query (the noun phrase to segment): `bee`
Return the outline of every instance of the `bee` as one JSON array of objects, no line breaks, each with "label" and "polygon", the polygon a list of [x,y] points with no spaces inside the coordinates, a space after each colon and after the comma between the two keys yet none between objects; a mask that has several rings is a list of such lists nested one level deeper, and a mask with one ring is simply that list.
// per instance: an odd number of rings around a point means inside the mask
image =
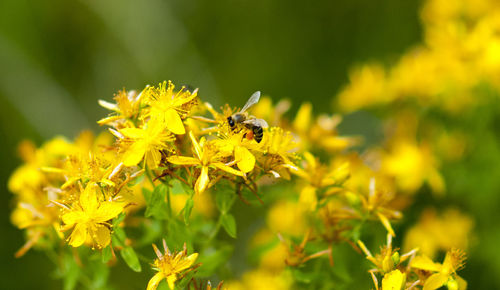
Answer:
[{"label": "bee", "polygon": [[245,137],[250,140],[254,138],[256,142],[261,143],[263,136],[263,128],[267,128],[268,126],[267,122],[263,119],[259,119],[253,116],[249,116],[246,112],[250,107],[254,105],[259,101],[260,97],[260,91],[257,91],[252,95],[242,109],[238,112],[232,115],[227,118],[228,123],[232,130],[236,129],[237,124],[243,124],[250,131],[245,134]]}]

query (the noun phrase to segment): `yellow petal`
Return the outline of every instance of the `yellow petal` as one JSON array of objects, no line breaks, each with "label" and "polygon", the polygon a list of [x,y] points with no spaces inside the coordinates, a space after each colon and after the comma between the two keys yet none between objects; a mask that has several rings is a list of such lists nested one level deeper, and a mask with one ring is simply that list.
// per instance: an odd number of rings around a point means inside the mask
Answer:
[{"label": "yellow petal", "polygon": [[159,165],[161,161],[161,153],[159,150],[153,149],[154,150],[149,150],[146,154],[146,163],[150,169],[156,169]]},{"label": "yellow petal", "polygon": [[200,161],[197,159],[192,157],[178,156],[172,156],[167,158],[168,162],[179,165],[196,165],[200,164]]},{"label": "yellow petal", "polygon": [[85,212],[91,212],[97,209],[97,196],[96,192],[97,186],[94,182],[89,182],[86,187],[84,191],[80,194],[80,204]]},{"label": "yellow petal", "polygon": [[175,274],[174,274],[167,276],[167,281],[170,289],[173,290],[174,290],[175,284],[175,280],[176,282],[177,278]]},{"label": "yellow petal", "polygon": [[79,211],[72,211],[65,214],[61,217],[64,224],[70,226],[83,220],[84,216],[83,212]]},{"label": "yellow petal", "polygon": [[78,247],[80,246],[86,241],[87,237],[87,228],[85,225],[81,224],[77,224],[69,238],[69,244],[74,247]]},{"label": "yellow petal", "polygon": [[197,180],[195,185],[196,193],[200,194],[201,193],[205,190],[207,186],[209,181],[208,172],[208,168],[207,166],[203,166],[199,177]]},{"label": "yellow petal", "polygon": [[402,273],[398,270],[396,269],[384,275],[384,277],[382,281],[382,290],[398,290],[405,289],[403,288],[406,282],[406,275]]},{"label": "yellow petal", "polygon": [[93,233],[94,235],[94,239],[98,246],[98,248],[103,248],[107,246],[110,242],[111,241],[110,230],[105,226],[101,225],[97,225],[95,232]]},{"label": "yellow petal", "polygon": [[423,290],[433,290],[438,288],[442,286],[447,282],[449,277],[446,275],[440,273],[436,273],[436,274],[431,275],[426,281],[424,285]]},{"label": "yellow petal", "polygon": [[126,151],[123,156],[123,162],[125,166],[134,166],[138,164],[142,159],[146,152],[146,145],[145,143],[141,141],[137,141],[129,147]]},{"label": "yellow petal", "polygon": [[92,217],[94,221],[98,223],[107,221],[117,216],[123,209],[123,204],[118,202],[112,202],[106,201],[108,202],[102,202]]},{"label": "yellow petal", "polygon": [[317,199],[316,190],[317,189],[312,186],[305,186],[302,190],[300,194],[299,202],[307,209],[312,211],[316,209],[317,203]]},{"label": "yellow petal", "polygon": [[390,235],[394,237],[396,236],[394,231],[389,221],[386,216],[378,212],[377,211],[377,215],[379,219]]},{"label": "yellow petal", "polygon": [[309,103],[303,103],[299,109],[299,110],[293,123],[293,126],[297,131],[302,133],[306,131],[309,127],[311,119],[312,109],[312,105]]},{"label": "yellow petal", "polygon": [[186,258],[186,259],[190,261],[189,267],[190,266],[196,261],[196,260],[198,256],[198,253],[194,253],[192,254]]},{"label": "yellow petal", "polygon": [[245,173],[247,173],[253,170],[255,165],[255,158],[253,154],[245,147],[241,146],[236,146],[234,151],[235,157],[236,162],[237,160],[237,165],[240,170]]},{"label": "yellow petal", "polygon": [[173,133],[179,135],[185,134],[185,130],[184,125],[178,113],[173,109],[167,109],[164,114],[166,125],[168,130],[169,130]]},{"label": "yellow petal", "polygon": [[140,139],[144,137],[145,131],[141,129],[135,128],[125,128],[118,131],[126,137],[134,139]]},{"label": "yellow petal", "polygon": [[231,167],[226,165],[222,163],[216,162],[218,163],[213,163],[212,165],[222,170],[235,175],[244,177],[245,175],[244,173]]},{"label": "yellow petal", "polygon": [[[198,253],[193,253],[191,255],[179,262],[176,268],[176,272],[180,272],[190,267],[194,263],[198,256]],[[182,252],[181,251],[178,255],[182,256]]]},{"label": "yellow petal", "polygon": [[461,290],[466,290],[467,288],[467,283],[464,279],[457,275],[456,274],[456,278],[455,278],[458,284],[458,289]]},{"label": "yellow petal", "polygon": [[196,139],[192,131],[190,131],[189,134],[191,140],[196,154],[199,160],[200,159],[201,161],[202,157],[202,151],[200,145]]},{"label": "yellow petal", "polygon": [[441,270],[442,266],[438,263],[434,263],[429,257],[425,256],[416,256],[411,262],[411,267],[414,268],[425,270],[427,271],[438,272]]},{"label": "yellow petal", "polygon": [[147,290],[156,290],[160,282],[165,278],[162,272],[158,272],[150,279],[147,286]]}]

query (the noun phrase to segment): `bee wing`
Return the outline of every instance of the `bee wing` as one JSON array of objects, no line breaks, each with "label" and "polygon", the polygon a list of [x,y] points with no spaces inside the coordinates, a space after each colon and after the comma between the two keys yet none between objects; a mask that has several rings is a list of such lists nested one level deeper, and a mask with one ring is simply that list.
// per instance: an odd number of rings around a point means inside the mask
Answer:
[{"label": "bee wing", "polygon": [[262,127],[263,128],[267,128],[269,127],[266,121],[262,119],[255,118],[251,118],[244,121],[241,123],[248,124],[249,124]]},{"label": "bee wing", "polygon": [[249,98],[247,102],[241,110],[240,113],[244,112],[250,108],[250,107],[254,105],[259,101],[260,97],[260,91],[256,91],[256,92],[252,94],[250,98]]}]

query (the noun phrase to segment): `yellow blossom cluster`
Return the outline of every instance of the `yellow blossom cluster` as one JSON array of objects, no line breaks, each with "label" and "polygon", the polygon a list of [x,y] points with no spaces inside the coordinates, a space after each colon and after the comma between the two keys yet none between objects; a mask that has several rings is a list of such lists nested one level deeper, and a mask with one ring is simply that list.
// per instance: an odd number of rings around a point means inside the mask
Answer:
[{"label": "yellow blossom cluster", "polygon": [[[189,235],[181,235],[180,227],[185,227],[210,241],[217,237],[218,230],[223,227],[230,236],[236,237],[236,220],[229,210],[237,197],[245,204],[252,205],[252,201],[271,206],[265,216],[267,225],[259,231],[252,241],[252,248],[259,250],[257,268],[245,273],[240,281],[232,280],[225,285],[235,289],[257,288],[264,283],[270,289],[288,289],[294,286],[294,276],[288,269],[298,269],[316,260],[327,260],[330,268],[334,266],[333,249],[340,244],[345,244],[357,251],[361,248],[377,268],[371,273],[378,288],[375,272],[385,274],[381,285],[422,285],[426,289],[428,284],[462,283],[455,274],[463,260],[430,266],[423,260],[407,267],[419,269],[418,275],[410,276],[397,265],[416,253],[416,249],[400,257],[389,243],[396,234],[392,222],[400,219],[409,199],[397,193],[416,190],[424,180],[437,189],[443,189],[442,181],[432,157],[415,143],[395,143],[392,148],[394,156],[376,149],[368,152],[368,159],[350,149],[359,142],[359,138],[338,136],[337,126],[341,120],[340,115],[314,117],[311,103],[302,104],[292,122],[284,116],[290,105],[286,100],[273,105],[268,97],[253,103],[252,115],[227,105],[219,111],[199,99],[197,90],[178,89],[169,81],[155,86],[148,86],[140,92],[121,90],[115,96],[115,102],[99,101],[100,105],[112,112],[98,124],[108,126],[109,132],[95,138],[88,132],[82,133],[73,143],[57,137],[37,149],[30,143],[21,143],[20,150],[25,163],[13,173],[9,182],[9,189],[16,194],[16,208],[12,214],[12,221],[18,228],[27,230],[28,242],[17,254],[22,256],[31,246],[42,245],[41,238],[54,242],[62,240],[74,248],[85,246],[102,251],[103,262],[109,262],[117,250],[133,270],[141,271],[140,262],[133,248],[141,242],[139,238],[127,238],[125,227],[146,228],[155,238],[164,237],[175,243],[177,234],[183,238],[184,249],[177,253],[170,252],[165,239],[163,254],[153,245],[157,257],[151,265],[158,272],[150,279],[147,289],[156,289],[164,279],[171,290],[181,283],[197,283],[192,277],[203,264],[193,264],[197,258],[214,249],[199,241],[189,239]],[[375,224],[387,232],[389,242],[382,255],[373,257],[359,239],[365,228]],[[202,218],[189,221],[192,208]],[[187,248],[194,249],[197,244],[200,250],[188,256]],[[218,220],[213,222],[215,206],[220,210]],[[153,233],[155,225],[166,230]],[[262,132],[261,139],[256,139],[255,132]],[[269,118],[264,122],[255,122],[259,118]],[[197,223],[196,227],[189,228],[191,222]],[[270,127],[258,126],[269,122]],[[178,225],[183,216],[184,224]]]}]

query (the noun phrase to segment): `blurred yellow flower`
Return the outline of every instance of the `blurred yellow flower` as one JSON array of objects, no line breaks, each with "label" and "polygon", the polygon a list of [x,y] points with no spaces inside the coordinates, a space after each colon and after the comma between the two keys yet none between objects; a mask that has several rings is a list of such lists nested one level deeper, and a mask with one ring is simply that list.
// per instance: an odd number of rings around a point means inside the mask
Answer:
[{"label": "blurred yellow flower", "polygon": [[418,246],[421,254],[434,258],[439,251],[445,251],[454,248],[458,248],[465,249],[469,246],[471,237],[471,232],[474,225],[472,218],[456,209],[451,208],[445,209],[442,213],[438,214],[435,209],[429,208],[422,213],[418,223],[408,230],[405,237],[403,249],[407,250]]},{"label": "blurred yellow flower", "polygon": [[279,232],[286,235],[298,236],[304,234],[307,226],[306,221],[304,208],[298,203],[293,201],[287,200],[281,200],[272,206],[268,213],[267,218],[267,223],[270,229],[275,233]]},{"label": "blurred yellow flower", "polygon": [[268,290],[286,290],[292,288],[292,278],[285,272],[276,272],[268,271],[261,269],[257,269],[252,271],[246,272],[241,279],[241,281],[230,281],[224,285],[227,289],[236,290],[257,289]]},{"label": "blurred yellow flower", "polygon": [[412,193],[419,189],[422,185],[424,181],[428,182],[435,193],[443,193],[445,186],[443,178],[437,168],[436,162],[428,146],[423,145],[419,146],[407,140],[399,139],[394,141],[389,151],[384,155],[382,163],[382,170],[391,176],[394,176],[399,187],[404,191]]}]

